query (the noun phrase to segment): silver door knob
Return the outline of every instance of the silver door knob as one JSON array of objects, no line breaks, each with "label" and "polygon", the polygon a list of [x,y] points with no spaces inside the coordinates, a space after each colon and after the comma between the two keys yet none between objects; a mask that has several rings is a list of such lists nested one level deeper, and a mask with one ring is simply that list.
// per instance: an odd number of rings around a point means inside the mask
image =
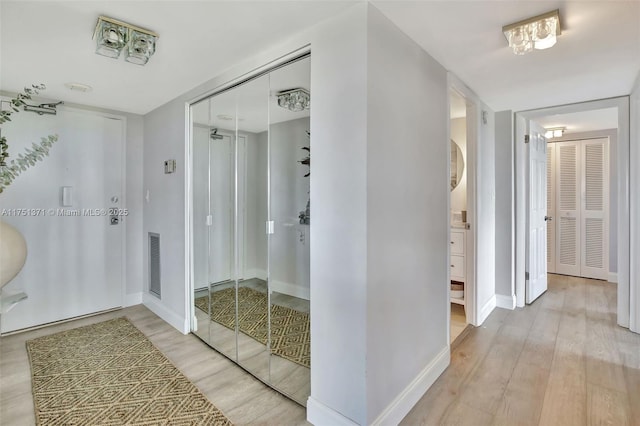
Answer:
[{"label": "silver door knob", "polygon": [[546,221],[552,221],[553,218],[550,216],[545,216],[544,219]]}]

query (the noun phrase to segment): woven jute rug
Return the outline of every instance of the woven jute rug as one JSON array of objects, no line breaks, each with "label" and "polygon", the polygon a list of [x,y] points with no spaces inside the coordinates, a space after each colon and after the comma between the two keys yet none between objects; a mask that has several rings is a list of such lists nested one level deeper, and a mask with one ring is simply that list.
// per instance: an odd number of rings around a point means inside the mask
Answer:
[{"label": "woven jute rug", "polygon": [[27,346],[31,367],[36,420],[37,425],[230,425],[232,424],[145,336],[123,317],[27,341]]},{"label": "woven jute rug", "polygon": [[[271,353],[306,367],[310,368],[310,323],[309,314],[278,305],[271,305]],[[268,334],[267,319],[267,294],[247,287],[239,287],[238,292],[238,314],[239,330],[263,344],[267,343]],[[235,331],[235,288],[229,288],[211,293],[211,319]],[[209,312],[207,296],[195,298],[195,305],[204,312]]]}]

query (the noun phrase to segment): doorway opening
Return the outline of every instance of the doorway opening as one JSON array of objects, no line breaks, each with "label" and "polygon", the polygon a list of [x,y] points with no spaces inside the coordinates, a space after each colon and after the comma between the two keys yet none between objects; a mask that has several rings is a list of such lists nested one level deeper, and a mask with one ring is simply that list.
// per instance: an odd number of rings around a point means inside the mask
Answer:
[{"label": "doorway opening", "polygon": [[[629,162],[629,105],[627,97],[623,97],[516,113],[516,191],[517,205],[516,268],[516,297],[518,306],[533,302],[546,288],[546,274],[551,273],[609,281],[618,284],[618,325],[629,327],[629,315],[629,231],[630,221],[628,184]],[[531,142],[541,135],[544,140],[544,174],[540,176],[532,174],[533,159],[537,150]],[[541,211],[534,214],[531,207],[540,188],[544,189],[540,202]],[[564,127],[564,134],[545,138],[546,129]],[[544,287],[535,283],[539,276],[544,276]],[[539,229],[534,227],[536,220],[544,225]],[[545,245],[535,243],[537,239]]]},{"label": "doorway opening", "polygon": [[450,343],[454,342],[463,332],[469,323],[470,285],[472,281],[468,272],[468,268],[470,253],[468,246],[469,239],[468,232],[469,225],[467,216],[468,204],[469,162],[468,149],[468,130],[467,100],[453,88],[450,93],[450,235],[449,257],[450,261]]}]

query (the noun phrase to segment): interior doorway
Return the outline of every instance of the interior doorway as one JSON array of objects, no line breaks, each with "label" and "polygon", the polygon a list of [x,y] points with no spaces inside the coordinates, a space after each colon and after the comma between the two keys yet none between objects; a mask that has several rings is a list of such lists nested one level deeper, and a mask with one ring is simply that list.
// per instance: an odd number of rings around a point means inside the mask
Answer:
[{"label": "interior doorway", "polygon": [[450,235],[449,257],[450,261],[450,342],[453,343],[457,337],[461,335],[470,322],[469,314],[471,275],[468,267],[470,255],[469,244],[468,199],[469,169],[468,130],[467,100],[458,91],[451,89],[450,95]]},{"label": "interior doorway", "polygon": [[544,238],[547,244],[545,268],[554,273],[607,280],[618,284],[618,325],[629,327],[629,253],[629,232],[630,220],[628,183],[629,165],[629,99],[624,97],[516,113],[516,221],[517,225],[516,252],[516,290],[517,306],[524,306],[527,282],[526,255],[530,240],[526,204],[530,186],[526,178],[528,161],[525,137],[534,124],[545,129],[565,127],[563,135],[548,134],[546,186],[548,185],[545,216],[549,218]]}]

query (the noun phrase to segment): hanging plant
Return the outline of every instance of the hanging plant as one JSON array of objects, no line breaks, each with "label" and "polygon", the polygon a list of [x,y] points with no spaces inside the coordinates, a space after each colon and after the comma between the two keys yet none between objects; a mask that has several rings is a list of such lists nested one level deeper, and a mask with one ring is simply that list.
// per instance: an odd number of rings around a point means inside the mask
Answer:
[{"label": "hanging plant", "polygon": [[[0,128],[0,193],[13,182],[15,178],[28,168],[34,166],[37,162],[42,161],[45,157],[49,155],[49,149],[58,139],[58,135],[50,135],[42,138],[39,144],[33,143],[31,148],[26,148],[24,153],[20,154],[7,165],[6,159],[9,155],[9,147],[6,137],[1,135],[1,126]],[[41,91],[47,89],[43,83],[29,87],[25,87],[23,92],[17,94],[10,102],[10,109],[0,111],[0,126],[5,123],[11,121],[11,115],[20,111],[20,107],[27,105],[25,101],[30,99]]]}]

